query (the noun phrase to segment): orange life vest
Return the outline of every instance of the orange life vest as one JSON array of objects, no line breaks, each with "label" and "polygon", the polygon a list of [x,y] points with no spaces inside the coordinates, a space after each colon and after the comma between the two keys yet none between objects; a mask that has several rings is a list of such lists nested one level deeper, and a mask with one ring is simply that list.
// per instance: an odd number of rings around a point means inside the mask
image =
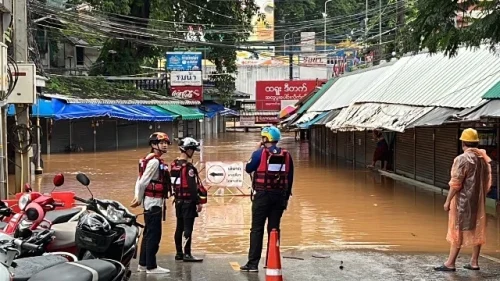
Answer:
[{"label": "orange life vest", "polygon": [[290,156],[288,151],[282,148],[280,153],[274,153],[269,151],[268,149],[264,148],[262,151],[261,156],[260,163],[253,177],[253,188],[258,191],[265,190],[288,190],[288,177],[290,162]]},{"label": "orange life vest", "polygon": [[144,192],[144,196],[158,198],[168,198],[168,191],[165,187],[165,174],[168,170],[168,165],[165,165],[163,160],[159,157],[153,154],[151,154],[146,157],[140,160],[139,161],[139,177],[143,177],[142,176],[145,170],[149,161],[156,158],[159,162],[159,176],[158,180],[151,180]]},{"label": "orange life vest", "polygon": [[192,198],[189,185],[188,176],[195,177],[197,178],[195,179],[197,186],[197,195],[199,200],[199,204],[207,204],[207,191],[203,185],[196,169],[193,169],[195,175],[188,175],[188,165],[193,165],[186,162],[179,165],[178,160],[174,160],[171,164],[170,175],[171,180],[176,199],[185,200],[191,200]]}]

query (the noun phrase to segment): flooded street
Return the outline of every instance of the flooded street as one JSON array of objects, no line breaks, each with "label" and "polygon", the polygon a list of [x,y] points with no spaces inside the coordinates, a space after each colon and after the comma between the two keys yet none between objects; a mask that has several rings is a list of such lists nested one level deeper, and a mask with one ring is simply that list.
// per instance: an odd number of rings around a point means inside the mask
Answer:
[{"label": "flooded street", "polygon": [[[294,142],[293,135],[286,135],[281,145],[290,151],[295,162],[296,172],[292,199],[282,221],[282,248],[302,250],[327,249],[375,249],[405,252],[448,252],[448,245],[445,239],[447,224],[447,214],[443,210],[444,197],[393,181],[369,170],[360,168],[356,170],[342,165],[325,164],[309,155],[307,143]],[[116,199],[128,206],[133,198],[138,159],[148,152],[148,147],[136,150],[91,154],[64,154],[44,156],[45,167],[44,174],[36,179],[34,186],[48,192],[52,187],[52,178],[55,173],[64,173],[66,180],[64,187],[76,191],[80,197],[89,197],[88,192],[74,179],[78,172],[85,172],[91,179],[91,189],[96,197]],[[249,233],[251,218],[251,202],[249,197],[237,196],[211,197],[197,220],[194,233],[193,253],[246,253],[249,245]],[[225,133],[222,138],[204,140],[204,161],[247,161],[259,140],[258,133]],[[497,251],[500,247],[499,220],[490,215],[488,222],[487,242],[483,254],[499,257]],[[175,220],[170,198],[167,219],[163,226],[163,238],[160,252],[170,254],[175,252],[173,240]],[[165,158],[170,162],[179,152],[174,144]],[[196,156],[194,163],[200,161]],[[204,177],[204,171],[199,173]]]}]

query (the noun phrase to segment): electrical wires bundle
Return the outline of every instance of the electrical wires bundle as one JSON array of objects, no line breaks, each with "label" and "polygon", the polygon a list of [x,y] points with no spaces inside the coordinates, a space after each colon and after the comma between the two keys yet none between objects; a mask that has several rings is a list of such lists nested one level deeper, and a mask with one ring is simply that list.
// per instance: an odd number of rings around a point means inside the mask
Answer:
[{"label": "electrical wires bundle", "polygon": [[7,81],[8,85],[7,90],[6,92],[0,92],[0,100],[6,100],[10,94],[14,91],[15,86],[17,85],[18,79],[17,73],[19,72],[18,66],[14,59],[13,59],[9,55],[8,59],[7,70]]}]

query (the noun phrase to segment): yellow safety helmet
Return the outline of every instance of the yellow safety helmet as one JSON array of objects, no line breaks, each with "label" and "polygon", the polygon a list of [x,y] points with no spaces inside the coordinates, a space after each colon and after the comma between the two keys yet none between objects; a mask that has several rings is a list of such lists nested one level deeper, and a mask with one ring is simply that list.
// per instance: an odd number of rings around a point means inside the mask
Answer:
[{"label": "yellow safety helmet", "polygon": [[461,135],[460,140],[466,142],[479,142],[479,138],[478,133],[475,129],[469,128],[468,128],[464,130]]}]

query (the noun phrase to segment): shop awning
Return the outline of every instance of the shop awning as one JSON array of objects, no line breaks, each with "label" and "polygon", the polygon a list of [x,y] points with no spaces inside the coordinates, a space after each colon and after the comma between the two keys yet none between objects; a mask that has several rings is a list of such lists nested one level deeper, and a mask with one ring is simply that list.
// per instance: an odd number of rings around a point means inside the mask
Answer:
[{"label": "shop awning", "polygon": [[173,115],[178,115],[180,116],[182,120],[195,120],[202,119],[204,118],[204,114],[198,112],[194,109],[188,108],[181,105],[158,105],[158,106],[154,108],[160,108],[165,111]]},{"label": "shop awning", "polygon": [[308,112],[304,114],[298,119],[298,120],[292,123],[292,125],[299,126],[297,125],[302,124],[310,121],[320,114],[322,112]]},{"label": "shop awning", "polygon": [[198,106],[200,112],[204,114],[206,117],[211,118],[215,117],[217,114],[217,113],[225,110],[225,107],[222,105],[212,102],[203,102],[202,104]]},{"label": "shop awning", "polygon": [[414,122],[407,126],[406,128],[422,127],[429,126],[437,126],[441,125],[450,117],[460,112],[460,110],[451,108],[437,107],[436,107],[429,112],[425,115],[418,119]]},{"label": "shop awning", "polygon": [[[32,105],[31,108],[31,116],[34,117],[50,118],[54,117],[54,111],[52,107],[52,103],[51,100],[42,99],[38,98],[40,99],[37,99],[37,104]],[[15,115],[15,106],[13,105],[9,105],[8,110],[8,115]]]},{"label": "shop awning", "polygon": [[318,121],[324,117],[330,112],[326,111],[321,113],[309,121],[301,124],[298,124],[297,127],[299,127],[301,129],[307,129],[312,125],[313,125]]},{"label": "shop awning", "polygon": [[365,103],[360,104],[355,104],[343,109],[335,119],[334,119],[325,125],[333,130],[352,131],[370,129],[384,129],[399,132],[403,132],[407,126],[423,116],[433,109],[435,107],[424,107],[395,104]]},{"label": "shop awning", "polygon": [[474,121],[478,121],[484,118],[500,118],[500,100],[494,99],[496,100],[485,100],[478,105],[472,108],[466,109],[457,114],[457,121],[462,122]]},{"label": "shop awning", "polygon": [[314,124],[319,125],[324,125],[332,120],[336,117],[338,116],[338,114],[342,111],[339,109],[335,109],[330,111],[329,110],[328,114],[324,115],[323,118],[321,118]]},{"label": "shop awning", "polygon": [[52,103],[54,111],[54,115],[55,119],[75,119],[88,118],[103,117],[118,118],[127,120],[142,121],[172,121],[175,117],[170,114],[152,111],[147,107],[140,105],[115,105],[93,104],[76,104],[78,103],[69,104],[53,98]]}]

